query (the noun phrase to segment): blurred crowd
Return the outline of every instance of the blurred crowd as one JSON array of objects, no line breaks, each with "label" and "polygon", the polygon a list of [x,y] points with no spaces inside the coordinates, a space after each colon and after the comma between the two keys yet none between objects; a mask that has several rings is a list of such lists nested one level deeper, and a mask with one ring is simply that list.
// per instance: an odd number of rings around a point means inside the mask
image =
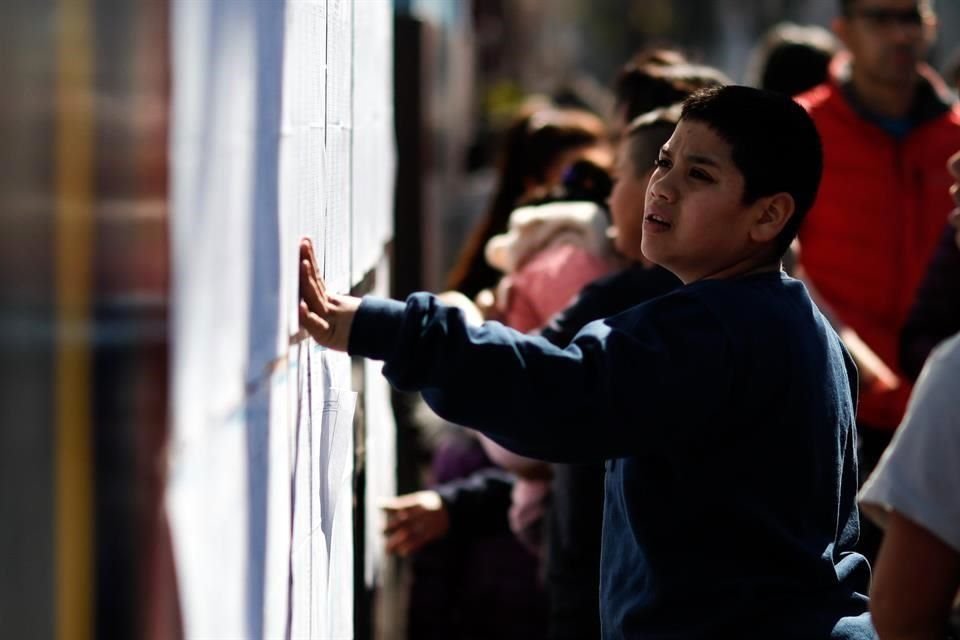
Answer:
[{"label": "blurred crowd", "polygon": [[[823,143],[824,171],[817,199],[783,265],[788,274],[802,281],[844,342],[859,371],[857,431],[861,515],[858,551],[872,563],[871,612],[880,638],[947,638],[960,580],[960,397],[960,289],[960,112],[955,89],[923,62],[937,30],[934,6],[925,0],[841,0],[833,28],[779,24],[761,39],[743,76],[754,86],[794,97],[814,119]],[[530,95],[500,138],[496,183],[485,210],[461,250],[440,298],[461,308],[473,323],[495,320],[563,347],[589,322],[608,317],[683,286],[674,275],[646,259],[640,250],[647,183],[678,121],[683,100],[702,89],[732,82],[708,61],[689,60],[681,43],[640,51],[624,63],[612,85],[616,103],[611,113],[594,113],[565,94],[563,102]],[[601,531],[605,473],[604,464],[552,464],[520,456],[471,431],[446,423],[430,442],[429,489],[387,500],[386,546],[390,552],[412,559],[408,630],[410,638],[598,638],[601,633],[598,611]]]}]

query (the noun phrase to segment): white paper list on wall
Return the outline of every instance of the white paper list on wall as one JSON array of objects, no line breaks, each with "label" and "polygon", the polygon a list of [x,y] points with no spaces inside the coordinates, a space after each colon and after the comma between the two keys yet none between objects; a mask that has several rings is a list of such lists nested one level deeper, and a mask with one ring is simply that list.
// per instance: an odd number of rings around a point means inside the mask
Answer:
[{"label": "white paper list on wall", "polygon": [[283,231],[282,245],[284,254],[283,299],[287,302],[288,334],[295,334],[298,328],[297,305],[298,258],[300,237],[311,237],[319,265],[324,265],[324,243],[319,241],[324,231],[323,185],[326,126],[326,0],[288,0],[286,21],[280,179],[280,214]]},{"label": "white paper list on wall", "polygon": [[246,577],[247,519],[245,425],[238,415],[237,419],[206,430],[205,437],[194,440],[189,447],[174,451],[176,460],[168,474],[166,508],[171,520],[177,576],[185,637],[248,637],[246,610]]},{"label": "white paper list on wall", "polygon": [[327,544],[328,572],[324,586],[325,599],[321,615],[324,625],[320,638],[352,638],[353,612],[353,593],[352,580],[346,581],[344,577],[353,575],[353,506],[352,493],[354,444],[353,421],[357,396],[356,392],[332,388],[327,390],[322,407],[321,443],[319,456],[321,471],[321,506],[320,529]]},{"label": "white paper list on wall", "polygon": [[[173,90],[171,147],[172,185],[172,424],[170,471],[167,499],[186,636],[191,637],[263,637],[266,623],[277,626],[285,595],[272,592],[285,576],[278,563],[287,552],[269,519],[282,516],[270,505],[272,489],[285,492],[272,473],[269,364],[287,348],[279,297],[277,194],[277,142],[279,127],[280,56],[283,39],[284,3],[264,3],[252,0],[173,1]],[[277,544],[268,552],[269,533]]]},{"label": "white paper list on wall", "polygon": [[296,404],[290,404],[290,387],[296,388],[297,380],[296,354],[284,360],[271,377],[270,381],[268,498],[266,508],[266,544],[264,580],[264,615],[263,638],[281,638],[285,636],[288,624],[290,601],[291,537],[293,508],[291,492],[293,470],[293,456],[289,445],[296,439]]},{"label": "white paper list on wall", "polygon": [[[239,406],[245,394],[246,353],[236,346],[248,344],[249,266],[240,256],[247,256],[253,213],[251,175],[254,165],[252,132],[255,106],[253,29],[250,2],[191,2],[184,0],[173,3],[173,91],[171,145],[172,171],[172,294],[173,438],[176,444],[200,438],[210,416],[222,416]],[[207,290],[214,277],[218,283],[217,293]],[[225,24],[234,25],[234,34],[223,34]],[[210,32],[220,36],[208,43]]]},{"label": "white paper list on wall", "polygon": [[326,156],[324,164],[324,196],[326,213],[323,236],[324,252],[323,275],[331,291],[345,293],[350,290],[350,202],[350,164],[351,134],[349,129],[329,123],[326,135]]},{"label": "white paper list on wall", "polygon": [[327,15],[326,134],[324,173],[324,197],[326,216],[323,240],[325,256],[322,273],[333,291],[348,292],[352,283],[350,267],[351,209],[352,96],[353,82],[353,3],[346,0],[327,0]]},{"label": "white paper list on wall", "polygon": [[[355,394],[349,356],[324,350],[298,334],[298,248],[300,237],[311,237],[320,267],[334,290],[347,291],[379,261],[384,284],[388,282],[382,247],[392,234],[392,4],[386,0],[172,0],[173,120],[171,137],[173,273],[172,449],[167,496],[186,637],[213,637],[338,639],[353,637],[353,504]],[[384,448],[392,440],[386,383],[379,377],[363,375],[373,392],[366,406],[378,416],[374,436],[378,488],[390,485],[394,454]]]},{"label": "white paper list on wall", "polygon": [[354,3],[354,77],[364,80],[354,82],[353,109],[353,165],[352,178],[353,208],[351,269],[353,281],[358,281],[376,265],[384,250],[384,245],[392,235],[394,179],[393,124],[392,8],[388,1]]},{"label": "white paper list on wall", "polygon": [[309,344],[301,343],[296,348],[296,357],[298,362],[295,428],[293,455],[292,491],[291,554],[290,632],[293,639],[309,639],[311,635],[313,581],[313,542],[311,538],[313,503],[312,477],[310,387]]}]

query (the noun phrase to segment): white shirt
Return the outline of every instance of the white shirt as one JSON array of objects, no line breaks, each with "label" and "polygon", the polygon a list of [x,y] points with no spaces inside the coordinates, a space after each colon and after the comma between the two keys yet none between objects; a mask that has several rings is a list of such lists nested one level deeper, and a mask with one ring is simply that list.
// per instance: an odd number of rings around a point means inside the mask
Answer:
[{"label": "white shirt", "polygon": [[873,473],[864,485],[859,495],[862,512],[883,527],[888,513],[893,510],[931,532],[955,550],[960,553],[960,333],[947,340],[934,351],[924,368],[911,397],[905,417],[890,445]]}]

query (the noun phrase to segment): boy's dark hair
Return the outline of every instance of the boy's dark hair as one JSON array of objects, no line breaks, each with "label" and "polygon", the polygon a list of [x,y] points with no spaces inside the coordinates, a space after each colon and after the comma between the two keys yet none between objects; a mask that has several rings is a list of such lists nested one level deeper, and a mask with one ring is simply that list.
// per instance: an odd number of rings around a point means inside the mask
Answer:
[{"label": "boy's dark hair", "polygon": [[823,163],[821,141],[814,122],[803,108],[789,97],[773,92],[742,86],[727,86],[699,91],[684,102],[681,121],[693,121],[703,123],[731,145],[732,159],[744,178],[743,203],[750,204],[762,197],[784,192],[793,196],[795,211],[775,241],[778,259],[784,254],[797,234],[802,222],[815,200],[820,181]]}]

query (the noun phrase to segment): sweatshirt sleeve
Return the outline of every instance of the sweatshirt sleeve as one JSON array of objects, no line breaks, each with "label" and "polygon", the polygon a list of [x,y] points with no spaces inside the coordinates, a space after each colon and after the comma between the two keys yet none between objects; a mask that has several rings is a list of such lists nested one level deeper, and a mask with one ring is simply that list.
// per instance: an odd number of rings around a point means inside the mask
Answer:
[{"label": "sweatshirt sleeve", "polygon": [[509,472],[496,468],[487,468],[475,472],[466,478],[457,479],[435,487],[448,510],[451,535],[469,537],[480,535],[492,535],[509,532],[508,512],[510,508],[514,477]]},{"label": "sweatshirt sleeve", "polygon": [[591,323],[563,350],[540,337],[524,335],[495,322],[469,327],[460,311],[444,305],[428,294],[413,294],[405,303],[364,297],[351,331],[349,353],[385,361],[384,375],[398,389],[422,392],[427,403],[443,418],[480,431],[520,455],[558,462],[584,462],[633,455],[642,447],[675,446],[704,424],[729,381],[726,345],[717,322],[698,301],[676,295],[602,321]]}]

